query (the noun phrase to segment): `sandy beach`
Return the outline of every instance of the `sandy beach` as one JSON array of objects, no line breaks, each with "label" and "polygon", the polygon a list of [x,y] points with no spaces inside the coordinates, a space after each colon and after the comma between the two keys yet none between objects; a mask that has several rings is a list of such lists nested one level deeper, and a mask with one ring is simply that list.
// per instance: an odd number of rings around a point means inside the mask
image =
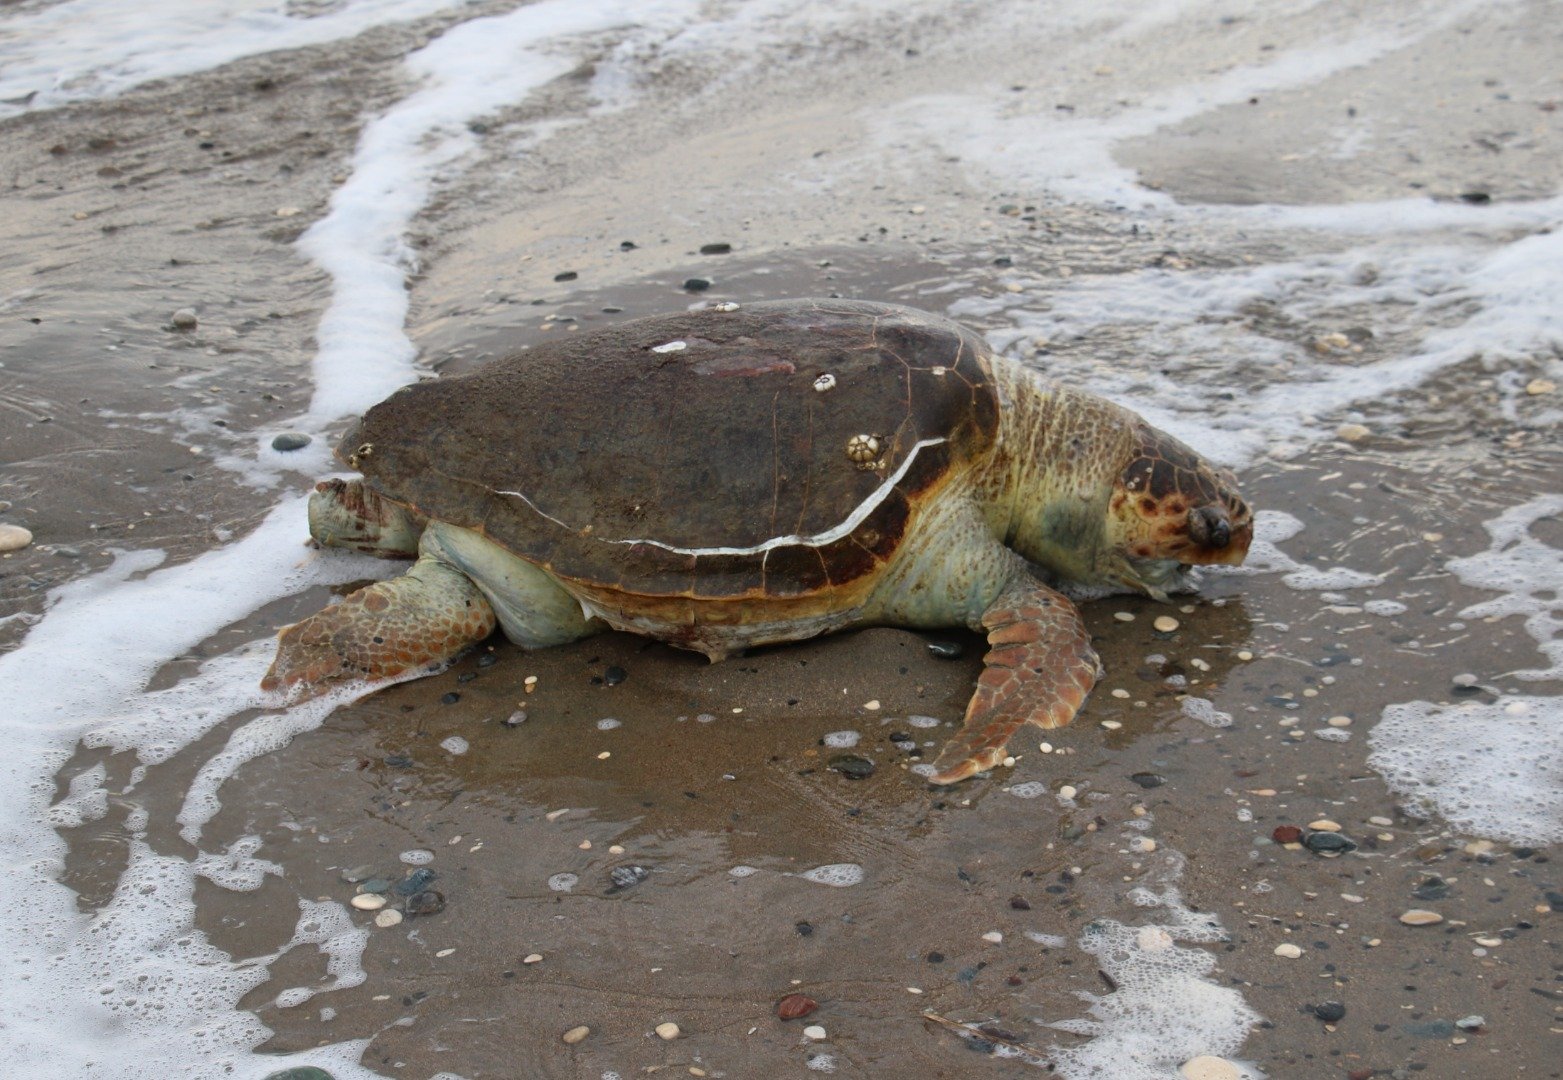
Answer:
[{"label": "sandy beach", "polygon": [[[1,1041],[17,1075],[256,1078],[984,1077],[1477,1080],[1562,1076],[1563,770],[1563,41],[1548,3],[1080,3],[334,0],[187,5],[30,0],[0,5],[0,162],[8,179],[0,270],[0,520],[31,535],[0,558],[0,676],[9,753],[0,768],[0,841],[13,872]],[[1013,766],[943,789],[919,772],[958,727],[984,652],[977,635],[874,628],[709,663],[624,633],[530,654],[496,637],[437,676],[293,705],[258,690],[278,629],[397,565],[308,547],[303,501],[349,420],[399,386],[639,315],[796,295],[903,303],[963,320],[1005,354],[1122,403],[1236,471],[1261,518],[1250,561],[1167,603],[1112,595],[1080,605],[1107,673],[1071,727],[1016,736]],[[790,993],[818,1003],[806,1018],[777,1018]]]}]

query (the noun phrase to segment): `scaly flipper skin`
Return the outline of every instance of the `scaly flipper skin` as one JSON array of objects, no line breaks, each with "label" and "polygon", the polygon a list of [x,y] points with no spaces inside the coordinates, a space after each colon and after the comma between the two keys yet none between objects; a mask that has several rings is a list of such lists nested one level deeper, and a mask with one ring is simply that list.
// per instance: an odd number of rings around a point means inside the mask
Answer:
[{"label": "scaly flipper skin", "polygon": [[935,764],[936,771],[929,779],[936,784],[953,784],[1001,763],[1006,756],[1008,739],[1027,721],[1045,729],[1060,727],[1073,720],[1102,671],[1079,612],[1067,598],[1023,573],[1014,578],[981,617],[991,646],[960,732],[946,744]]},{"label": "scaly flipper skin", "polygon": [[425,555],[403,576],[361,588],[336,604],[280,632],[277,657],[261,683],[263,690],[301,689],[307,697],[323,692],[344,679],[384,679],[446,662],[491,634],[497,622],[493,609],[469,578],[437,559]]}]

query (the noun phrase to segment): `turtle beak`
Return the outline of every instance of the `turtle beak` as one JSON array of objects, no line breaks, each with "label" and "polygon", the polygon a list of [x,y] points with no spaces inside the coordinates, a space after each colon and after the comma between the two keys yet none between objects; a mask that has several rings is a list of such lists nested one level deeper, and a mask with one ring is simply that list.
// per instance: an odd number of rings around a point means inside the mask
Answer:
[{"label": "turtle beak", "polygon": [[1199,546],[1218,550],[1224,550],[1231,542],[1231,531],[1229,518],[1226,509],[1218,503],[1197,508],[1190,513],[1188,520],[1188,533],[1191,540]]}]

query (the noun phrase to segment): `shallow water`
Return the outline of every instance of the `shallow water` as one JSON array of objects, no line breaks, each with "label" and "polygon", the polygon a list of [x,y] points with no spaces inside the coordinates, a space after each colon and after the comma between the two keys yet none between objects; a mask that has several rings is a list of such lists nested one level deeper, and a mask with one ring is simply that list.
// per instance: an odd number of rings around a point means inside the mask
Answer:
[{"label": "shallow water", "polygon": [[[739,1078],[765,1071],[880,1076],[1166,1077],[1202,1053],[1278,1078],[1419,1067],[1419,1077],[1554,1075],[1558,750],[1563,348],[1558,87],[1542,4],[1186,5],[883,3],[241,3],[209,19],[166,4],[125,28],[107,3],[17,4],[0,19],[8,245],[0,263],[4,519],[34,530],[35,545],[3,559],[0,675],[8,689],[0,839],[17,869],[5,947],[11,1060],[30,1075],[255,1075],[302,1063],[347,1076],[628,1076],[653,1067]],[[1150,627],[1164,605],[1112,597],[1083,606],[1109,674],[1071,729],[1016,739],[1016,766],[946,791],[917,776],[961,716],[982,650],[939,661],[918,634],[881,628],[715,664],[619,634],[529,656],[499,641],[441,674],[361,698],[288,708],[255,689],[276,628],[321,606],[333,590],[395,567],[305,549],[302,498],[344,420],[398,384],[605,322],[701,302],[813,294],[892,300],[962,317],[1004,351],[1125,403],[1239,470],[1263,524],[1246,569],[1206,575],[1168,635]],[[1273,828],[1326,818],[1360,846],[1336,860],[1270,842]],[[395,926],[348,902],[373,877],[441,896],[389,893]],[[778,1022],[773,1003],[796,990],[821,1003],[809,1021]],[[844,752],[876,764],[864,780],[828,768]],[[291,456],[269,448],[289,428],[315,437]],[[1437,927],[1399,923],[1413,906],[1444,915]],[[1329,999],[1348,1011],[1327,1027],[1310,1010]]]}]

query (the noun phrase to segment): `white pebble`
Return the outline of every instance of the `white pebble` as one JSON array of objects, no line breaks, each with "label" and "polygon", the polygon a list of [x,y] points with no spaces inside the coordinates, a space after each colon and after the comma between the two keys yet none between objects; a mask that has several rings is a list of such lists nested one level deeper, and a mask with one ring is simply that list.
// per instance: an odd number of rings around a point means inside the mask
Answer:
[{"label": "white pebble", "polygon": [[399,859],[403,864],[417,866],[432,862],[435,856],[432,851],[425,849],[411,849],[400,854]]},{"label": "white pebble", "polygon": [[605,731],[615,729],[623,725],[620,720],[612,718],[604,718],[596,722],[596,729]]},{"label": "white pebble", "polygon": [[816,1025],[812,1025],[803,1029],[803,1035],[812,1040],[819,1041],[827,1038],[827,1032],[822,1026]]},{"label": "white pebble", "polygon": [[392,909],[385,909],[377,912],[374,921],[377,927],[389,928],[400,924],[403,920],[403,914],[399,911]]},{"label": "white pebble", "polygon": [[1117,730],[1122,728],[1122,723],[1114,720],[1105,720],[1100,723],[1101,727],[1107,730]]},{"label": "white pebble", "polygon": [[1114,619],[1123,622],[1131,622],[1135,620],[1134,614],[1126,611],[1119,611],[1114,613]]},{"label": "white pebble", "polygon": [[529,965],[542,962],[544,958],[540,953],[532,953],[523,958],[523,964]]},{"label": "white pebble", "polygon": [[983,940],[992,944],[998,944],[1003,942],[1003,935],[1000,931],[992,930],[981,935]]},{"label": "white pebble", "polygon": [[929,716],[917,715],[911,715],[907,717],[907,725],[918,728],[931,728],[939,726],[940,722],[937,718]]},{"label": "white pebble", "polygon": [[0,524],[0,553],[11,552],[25,548],[33,542],[33,535],[31,531],[23,527],[9,524]]},{"label": "white pebble", "polygon": [[841,749],[854,747],[858,745],[861,737],[858,732],[849,730],[830,732],[824,736],[822,741],[826,747]]},{"label": "white pebble", "polygon": [[460,755],[464,754],[469,750],[469,742],[460,736],[451,736],[441,742],[440,746],[452,755]]},{"label": "white pebble", "polygon": [[376,911],[385,906],[387,902],[386,898],[382,895],[371,893],[363,893],[353,896],[350,902],[354,908],[365,911]]},{"label": "white pebble", "polygon": [[1433,925],[1445,921],[1442,915],[1432,911],[1421,909],[1411,909],[1399,916],[1399,921],[1406,925],[1416,926]]},{"label": "white pebble", "polygon": [[1179,1072],[1183,1080],[1242,1080],[1244,1074],[1235,1064],[1222,1058],[1206,1055],[1201,1055],[1186,1062],[1181,1066]]},{"label": "white pebble", "polygon": [[1326,723],[1332,727],[1342,728],[1351,726],[1353,722],[1352,718],[1342,715],[1337,715],[1327,719]]},{"label": "white pebble", "polygon": [[1072,785],[1066,785],[1059,787],[1058,795],[1065,799],[1074,799],[1078,793],[1078,789]]},{"label": "white pebble", "polygon": [[656,1034],[662,1039],[666,1041],[671,1041],[678,1038],[681,1033],[679,1026],[675,1023],[671,1022],[665,1022],[658,1025],[655,1029]]},{"label": "white pebble", "polygon": [[1333,832],[1338,832],[1342,831],[1342,826],[1332,820],[1326,819],[1320,819],[1313,822],[1309,823],[1308,828],[1315,830]]},{"label": "white pebble", "polygon": [[590,1034],[591,1029],[585,1025],[581,1025],[570,1029],[563,1034],[562,1038],[565,1043],[573,1045],[582,1041]]},{"label": "white pebble", "polygon": [[1284,943],[1274,948],[1274,955],[1289,959],[1297,959],[1303,955],[1303,951],[1299,946],[1289,943]]},{"label": "white pebble", "polygon": [[872,711],[878,711],[881,707],[881,703],[877,698],[864,703],[863,708]]},{"label": "white pebble", "polygon": [[1153,623],[1154,629],[1159,632],[1170,633],[1177,630],[1180,624],[1178,620],[1170,616],[1163,615],[1156,618]]},{"label": "white pebble", "polygon": [[553,891],[569,893],[579,882],[578,875],[566,872],[553,875],[547,881],[548,888]]}]

